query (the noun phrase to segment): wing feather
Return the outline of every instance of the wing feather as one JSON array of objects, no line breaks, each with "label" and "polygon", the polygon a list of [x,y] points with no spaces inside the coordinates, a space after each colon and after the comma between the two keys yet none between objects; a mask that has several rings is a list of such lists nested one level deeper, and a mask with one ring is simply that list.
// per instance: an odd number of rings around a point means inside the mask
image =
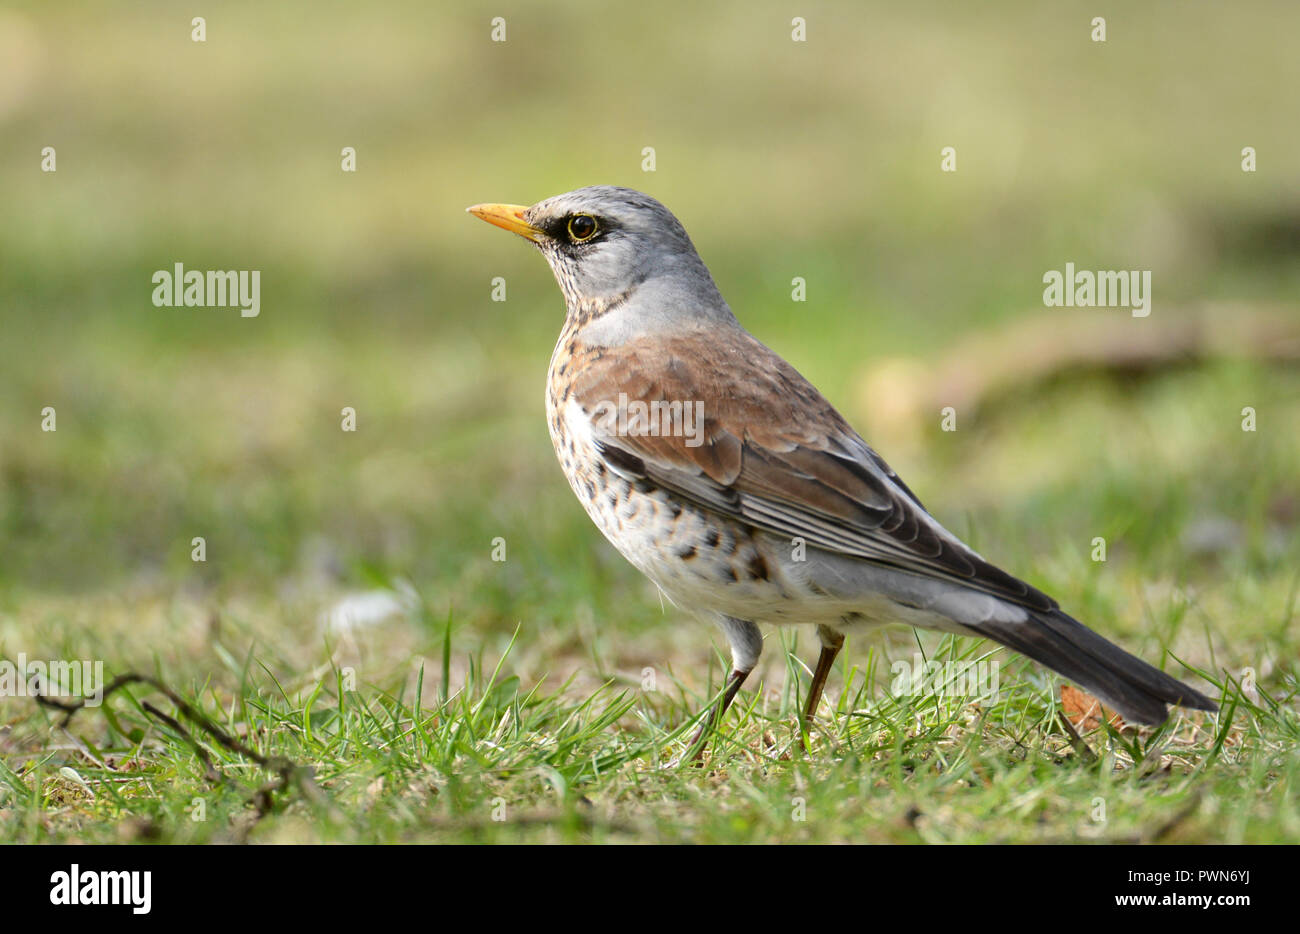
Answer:
[{"label": "wing feather", "polygon": [[816,547],[921,575],[948,580],[1036,610],[1053,610],[1058,605],[1043,593],[983,560],[933,519],[913,493],[819,393],[797,371],[742,329],[722,340],[687,334],[667,340],[631,342],[615,354],[577,352],[582,362],[570,393],[588,414],[618,398],[647,403],[704,403],[704,420],[694,438],[680,431],[658,435],[611,431],[608,425],[592,422],[598,449],[612,468],[672,492],[704,508],[777,535],[802,538]]}]

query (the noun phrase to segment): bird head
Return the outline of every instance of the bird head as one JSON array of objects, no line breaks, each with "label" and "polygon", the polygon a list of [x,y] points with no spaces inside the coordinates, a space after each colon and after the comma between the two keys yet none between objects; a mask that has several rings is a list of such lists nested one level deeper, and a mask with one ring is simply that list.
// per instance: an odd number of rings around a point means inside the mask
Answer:
[{"label": "bird head", "polygon": [[657,200],[631,189],[597,185],[558,195],[529,206],[505,204],[480,204],[467,209],[471,214],[533,242],[545,256],[563,293],[570,313],[596,318],[615,308],[699,318],[720,315],[734,321],[682,224]]}]

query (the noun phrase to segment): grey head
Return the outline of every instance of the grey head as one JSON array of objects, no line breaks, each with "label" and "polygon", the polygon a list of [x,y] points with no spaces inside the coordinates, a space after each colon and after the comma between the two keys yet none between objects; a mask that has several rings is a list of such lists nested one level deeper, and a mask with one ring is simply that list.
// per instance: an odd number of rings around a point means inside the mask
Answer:
[{"label": "grey head", "polygon": [[642,334],[678,330],[709,324],[737,324],[680,221],[656,199],[629,188],[595,185],[548,198],[529,207],[499,204],[476,205],[469,212],[532,241],[548,261],[564,296],[569,314],[588,327],[587,339],[599,343],[618,343]]}]

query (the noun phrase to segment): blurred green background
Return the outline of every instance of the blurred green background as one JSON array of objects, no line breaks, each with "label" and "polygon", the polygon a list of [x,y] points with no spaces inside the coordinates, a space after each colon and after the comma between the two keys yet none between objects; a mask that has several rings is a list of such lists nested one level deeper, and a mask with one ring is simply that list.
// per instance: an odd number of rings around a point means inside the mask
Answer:
[{"label": "blurred green background", "polygon": [[[96,652],[117,667],[162,656],[205,672],[209,622],[219,619],[304,666],[320,654],[319,612],[342,594],[405,578],[439,614],[453,612],[469,644],[501,639],[523,624],[521,667],[563,673],[565,655],[609,652],[625,670],[674,646],[699,665],[709,635],[665,622],[656,594],[591,529],[554,463],[543,416],[544,373],[564,309],[545,263],[523,244],[463,214],[476,201],[530,202],[586,184],[621,184],[651,192],[680,216],[742,323],[802,370],[888,458],[943,523],[1113,636],[1196,610],[1194,661],[1262,665],[1293,649],[1300,457],[1300,376],[1292,366],[1236,355],[1124,379],[1102,372],[1037,385],[941,433],[936,411],[908,438],[875,421],[863,380],[882,359],[935,356],[1022,319],[1090,319],[1138,328],[1211,309],[1263,308],[1296,318],[1300,285],[1300,7],[1293,3],[997,4],[486,4],[6,3],[0,11],[0,601],[3,650]],[[1151,269],[1154,313],[1043,307],[1041,276],[1070,262],[1089,269]],[[153,307],[151,274],[179,262],[193,269],[260,269],[262,312]],[[436,637],[415,627],[377,635],[373,655],[401,669]],[[1087,559],[1094,535],[1112,545],[1105,566]],[[1106,43],[1089,40],[1094,15],[1108,15]],[[939,172],[943,146],[957,148],[958,172]],[[341,407],[356,407],[359,431],[340,431]],[[1259,172],[1241,172],[1242,147],[1257,148]],[[190,41],[193,15],[207,17],[207,42]],[[43,146],[57,148],[57,173],[39,170]],[[492,16],[506,17],[507,42],[490,42]],[[58,432],[40,431],[42,407],[56,407]],[[1244,405],[1258,410],[1259,431],[1240,431]],[[794,15],[807,18],[808,42],[790,41]],[[792,277],[807,279],[808,302],[790,301]],[[342,147],[356,147],[357,173],[340,171]],[[494,276],[508,281],[508,301],[489,300]],[[202,535],[208,561],[190,561],[191,537]],[[507,562],[490,561],[495,536],[508,542]],[[656,172],[641,171],[645,146],[656,148]]]}]

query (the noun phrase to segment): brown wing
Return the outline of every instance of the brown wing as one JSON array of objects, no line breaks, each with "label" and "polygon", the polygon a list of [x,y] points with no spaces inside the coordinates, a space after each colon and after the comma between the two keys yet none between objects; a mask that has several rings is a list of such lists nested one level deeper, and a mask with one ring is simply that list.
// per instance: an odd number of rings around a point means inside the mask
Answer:
[{"label": "brown wing", "polygon": [[738,329],[722,340],[686,335],[677,338],[633,341],[612,354],[577,347],[573,364],[576,371],[569,393],[589,414],[617,406],[622,393],[628,402],[703,403],[702,443],[694,447],[680,429],[657,436],[618,428],[608,420],[592,422],[597,443],[609,465],[625,475],[671,491],[703,507],[781,536],[804,538],[810,545],[926,576],[946,579],[1034,609],[1053,610],[1056,601],[983,560],[935,522],[908,488],[805,378],[749,334]]}]

